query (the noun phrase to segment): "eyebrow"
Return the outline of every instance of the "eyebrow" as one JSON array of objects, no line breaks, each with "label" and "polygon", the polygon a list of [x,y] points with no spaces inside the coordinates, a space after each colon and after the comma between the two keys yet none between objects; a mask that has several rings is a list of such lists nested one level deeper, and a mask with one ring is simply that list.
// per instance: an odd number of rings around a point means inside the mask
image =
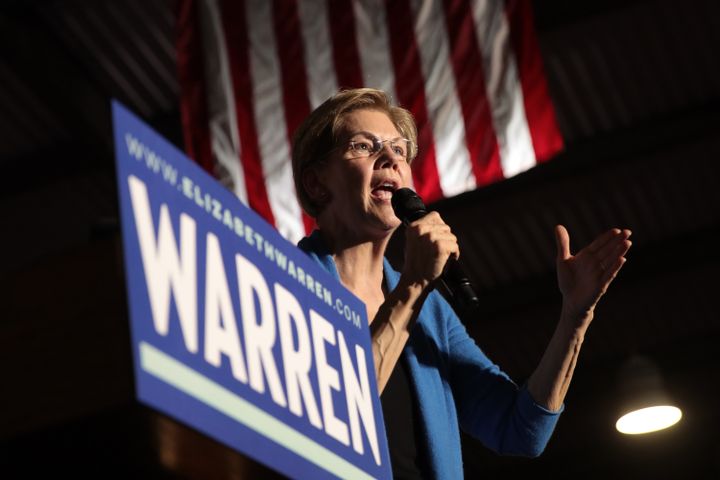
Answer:
[{"label": "eyebrow", "polygon": [[[352,138],[358,135],[362,135],[369,138],[377,138],[381,140],[383,140],[381,137],[373,133],[366,131],[358,131],[349,134],[348,138]],[[404,139],[406,138],[401,135],[385,140],[406,140]]]}]

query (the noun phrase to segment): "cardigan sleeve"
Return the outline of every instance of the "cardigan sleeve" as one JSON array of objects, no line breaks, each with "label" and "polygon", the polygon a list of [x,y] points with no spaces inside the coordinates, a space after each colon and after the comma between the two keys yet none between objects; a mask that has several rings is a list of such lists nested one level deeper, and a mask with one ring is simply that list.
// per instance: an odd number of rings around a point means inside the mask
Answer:
[{"label": "cardigan sleeve", "polygon": [[489,448],[501,454],[535,457],[542,453],[550,438],[564,406],[557,412],[551,412],[535,402],[525,386],[519,388],[498,366],[491,362],[468,334],[465,328],[449,305],[442,299],[441,309],[446,328],[448,376],[462,429],[480,440]]}]

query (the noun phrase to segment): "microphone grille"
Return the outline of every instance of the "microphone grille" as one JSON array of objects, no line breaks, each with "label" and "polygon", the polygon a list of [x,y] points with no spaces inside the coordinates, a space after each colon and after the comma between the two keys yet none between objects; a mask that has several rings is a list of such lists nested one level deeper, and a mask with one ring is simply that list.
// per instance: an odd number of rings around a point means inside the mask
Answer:
[{"label": "microphone grille", "polygon": [[409,223],[418,219],[427,214],[426,208],[422,200],[412,189],[406,188],[401,188],[394,192],[391,201],[392,206],[396,216],[404,223]]}]

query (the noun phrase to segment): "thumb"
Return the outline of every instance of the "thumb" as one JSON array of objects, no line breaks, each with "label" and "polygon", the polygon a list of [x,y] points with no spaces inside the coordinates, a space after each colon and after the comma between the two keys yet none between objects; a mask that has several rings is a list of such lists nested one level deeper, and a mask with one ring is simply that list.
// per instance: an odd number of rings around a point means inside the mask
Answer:
[{"label": "thumb", "polygon": [[567,229],[562,225],[556,225],[555,229],[555,233],[557,249],[557,260],[565,260],[571,257],[570,253],[569,236]]}]

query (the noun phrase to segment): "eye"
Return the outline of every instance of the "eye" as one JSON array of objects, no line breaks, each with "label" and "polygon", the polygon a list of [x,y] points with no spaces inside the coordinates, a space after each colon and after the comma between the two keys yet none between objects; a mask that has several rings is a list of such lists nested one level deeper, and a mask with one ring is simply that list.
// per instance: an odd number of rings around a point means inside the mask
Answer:
[{"label": "eye", "polygon": [[393,150],[395,154],[400,156],[405,157],[406,153],[405,148],[402,147],[404,146],[398,145],[397,144],[393,146]]},{"label": "eye", "polygon": [[365,153],[373,151],[373,145],[371,141],[367,140],[359,140],[355,141],[350,141],[350,148],[356,151]]}]

